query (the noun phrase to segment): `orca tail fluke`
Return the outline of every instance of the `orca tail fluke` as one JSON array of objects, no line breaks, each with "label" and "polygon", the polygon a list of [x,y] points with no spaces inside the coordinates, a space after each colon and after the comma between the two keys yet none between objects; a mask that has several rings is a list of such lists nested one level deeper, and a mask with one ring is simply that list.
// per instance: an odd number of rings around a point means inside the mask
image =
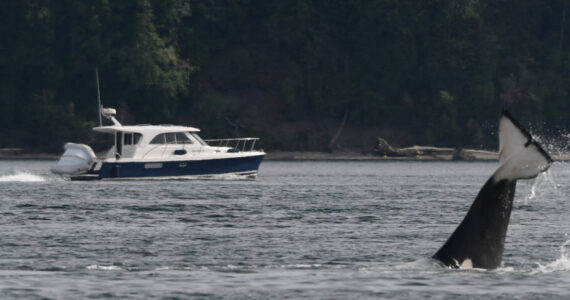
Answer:
[{"label": "orca tail fluke", "polygon": [[507,110],[503,110],[499,126],[499,161],[501,164],[493,176],[496,182],[505,179],[509,180],[526,179],[530,179],[545,171],[549,168],[553,161],[549,154],[543,148],[510,114]]},{"label": "orca tail fluke", "polygon": [[503,110],[499,126],[499,156],[500,166],[481,189],[463,220],[446,242],[433,257],[444,265],[451,268],[478,268],[491,269],[499,267],[502,260],[506,235],[513,203],[517,180],[533,178],[548,169],[552,163],[552,159],[542,147],[507,111]]}]

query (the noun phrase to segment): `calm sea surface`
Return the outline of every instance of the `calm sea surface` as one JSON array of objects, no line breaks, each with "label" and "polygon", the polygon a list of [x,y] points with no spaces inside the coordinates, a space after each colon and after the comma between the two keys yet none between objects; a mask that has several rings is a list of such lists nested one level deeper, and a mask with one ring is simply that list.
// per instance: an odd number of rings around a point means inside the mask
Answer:
[{"label": "calm sea surface", "polygon": [[107,298],[292,299],[421,298],[440,299],[493,298],[570,299],[570,164],[556,163],[548,173],[530,181],[519,181],[502,266],[499,270],[451,270],[438,267],[428,258],[440,247],[462,219],[480,188],[497,166],[497,162],[285,162],[267,161],[262,163],[258,179],[254,181],[124,181],[76,182],[64,181],[48,172],[54,161],[2,160],[0,167],[0,298],[53,299]]}]

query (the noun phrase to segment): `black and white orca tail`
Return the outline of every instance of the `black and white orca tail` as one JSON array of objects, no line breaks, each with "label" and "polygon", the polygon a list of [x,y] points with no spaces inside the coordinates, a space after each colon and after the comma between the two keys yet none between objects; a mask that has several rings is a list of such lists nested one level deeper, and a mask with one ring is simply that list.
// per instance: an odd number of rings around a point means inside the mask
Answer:
[{"label": "black and white orca tail", "polygon": [[505,239],[509,222],[517,180],[534,178],[549,168],[552,163],[552,159],[542,147],[507,111],[503,110],[499,126],[499,159],[500,165],[478,193],[466,216],[446,242],[436,253],[433,257],[446,266],[452,268],[476,268],[493,269],[499,267],[502,260]]}]

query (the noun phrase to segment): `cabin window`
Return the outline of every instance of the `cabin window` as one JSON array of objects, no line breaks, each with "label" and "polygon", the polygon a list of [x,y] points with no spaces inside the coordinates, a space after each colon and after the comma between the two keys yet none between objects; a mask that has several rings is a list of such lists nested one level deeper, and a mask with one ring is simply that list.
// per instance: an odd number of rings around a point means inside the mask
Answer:
[{"label": "cabin window", "polygon": [[165,134],[166,136],[166,143],[169,144],[176,144],[176,137],[175,133],[167,133]]},{"label": "cabin window", "polygon": [[126,145],[133,145],[138,144],[142,136],[142,134],[138,133],[123,133],[123,144]]},{"label": "cabin window", "polygon": [[134,133],[133,140],[133,144],[138,144],[142,137],[142,134],[138,133]]},{"label": "cabin window", "polygon": [[151,140],[150,144],[164,144],[165,142],[165,134],[160,134],[158,135],[154,138]]},{"label": "cabin window", "polygon": [[[151,140],[150,144],[191,144],[192,140],[186,135],[186,133],[181,132],[177,132],[175,133],[163,133],[158,135],[154,138]],[[138,134],[135,134],[135,139],[139,139],[141,138],[136,136]],[[139,141],[137,140],[136,141],[135,143]]]},{"label": "cabin window", "polygon": [[200,144],[204,145],[208,145],[209,144],[205,142],[198,134],[194,133],[190,133]]},{"label": "cabin window", "polygon": [[124,139],[123,144],[126,145],[132,145],[133,143],[133,134],[131,133],[124,133],[123,136],[123,141]]},{"label": "cabin window", "polygon": [[192,142],[185,133],[181,132],[177,132],[176,135],[176,140],[177,144],[191,144]]}]

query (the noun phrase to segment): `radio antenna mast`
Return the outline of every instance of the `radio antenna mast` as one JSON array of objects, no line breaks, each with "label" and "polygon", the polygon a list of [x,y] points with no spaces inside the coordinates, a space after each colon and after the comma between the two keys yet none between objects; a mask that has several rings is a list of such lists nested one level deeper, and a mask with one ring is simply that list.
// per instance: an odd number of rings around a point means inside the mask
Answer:
[{"label": "radio antenna mast", "polygon": [[96,79],[97,90],[98,108],[98,113],[99,125],[101,128],[102,124],[101,105],[100,92],[99,77],[98,72],[98,68],[95,69]]}]

